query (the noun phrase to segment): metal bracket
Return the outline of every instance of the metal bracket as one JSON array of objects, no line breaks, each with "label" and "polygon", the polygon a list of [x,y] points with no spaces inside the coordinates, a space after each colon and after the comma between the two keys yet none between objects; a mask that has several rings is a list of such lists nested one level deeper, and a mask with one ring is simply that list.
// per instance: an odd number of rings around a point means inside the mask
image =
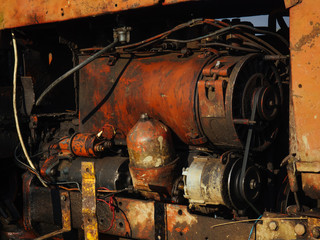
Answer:
[{"label": "metal bracket", "polygon": [[88,162],[84,161],[81,163],[82,185],[82,210],[83,222],[85,238],[87,240],[98,240],[98,227],[96,215],[96,191],[95,187],[96,183],[95,175],[94,162]]},{"label": "metal bracket", "polygon": [[42,236],[35,239],[36,240],[41,240],[50,238],[59,234],[60,234],[71,231],[71,219],[70,206],[70,202],[69,193],[67,192],[61,192],[60,195],[61,210],[62,218],[62,229],[58,230],[48,234]]}]

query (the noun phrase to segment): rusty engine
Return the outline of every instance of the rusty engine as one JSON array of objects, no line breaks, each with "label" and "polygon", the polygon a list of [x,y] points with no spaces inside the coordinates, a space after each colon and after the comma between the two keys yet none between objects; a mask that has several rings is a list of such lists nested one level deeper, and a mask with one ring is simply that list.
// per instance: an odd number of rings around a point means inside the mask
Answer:
[{"label": "rusty engine", "polygon": [[[249,22],[197,18],[174,26],[173,21],[165,27],[160,25],[146,33],[122,19],[106,30],[96,30],[104,24],[105,18],[98,18],[93,26],[85,22],[67,23],[61,27],[58,33],[52,33],[50,26],[39,38],[39,29],[30,27],[3,32],[2,41],[11,42],[16,52],[5,66],[14,72],[13,87],[3,82],[1,89],[1,126],[3,130],[0,135],[2,159],[15,164],[7,174],[0,206],[4,239],[43,239],[58,236],[54,239],[97,239],[98,231],[101,237],[113,236],[137,239],[211,239],[209,226],[239,219],[257,218],[265,212],[287,213],[289,207],[295,206],[293,212],[315,207],[315,197],[299,196],[295,169],[280,165],[289,161],[289,135],[288,131],[289,113],[289,53],[287,31],[283,23],[280,33],[255,27]],[[238,233],[229,233],[233,238],[251,228],[251,224],[238,227]],[[22,190],[18,186],[19,178],[15,178],[12,172],[22,177]],[[225,233],[218,233],[216,239],[225,239]],[[13,114],[10,103],[12,97],[15,110]],[[93,35],[87,37],[83,29]],[[13,122],[19,130],[15,133]]]}]

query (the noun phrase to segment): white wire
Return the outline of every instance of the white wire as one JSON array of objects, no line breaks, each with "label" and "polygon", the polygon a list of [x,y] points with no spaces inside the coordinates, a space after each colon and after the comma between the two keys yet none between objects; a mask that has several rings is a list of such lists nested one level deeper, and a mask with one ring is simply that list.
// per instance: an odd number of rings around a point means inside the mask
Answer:
[{"label": "white wire", "polygon": [[11,32],[12,36],[12,40],[14,51],[14,57],[15,61],[14,62],[13,81],[13,106],[15,123],[18,136],[24,154],[29,164],[32,169],[36,174],[36,175],[44,187],[48,187],[44,181],[37,172],[36,169],[29,156],[22,138],[21,132],[19,124],[17,109],[16,103],[16,99],[17,71],[18,61],[17,46],[15,36],[13,31]]}]

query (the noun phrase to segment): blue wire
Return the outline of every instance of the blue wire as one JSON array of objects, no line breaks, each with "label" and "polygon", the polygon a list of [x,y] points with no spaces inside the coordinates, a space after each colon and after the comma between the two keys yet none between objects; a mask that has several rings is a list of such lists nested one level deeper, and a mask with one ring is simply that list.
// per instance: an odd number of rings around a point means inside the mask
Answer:
[{"label": "blue wire", "polygon": [[259,220],[262,216],[263,215],[259,216],[255,222],[254,223],[251,229],[248,240],[252,239],[251,238],[251,236],[253,232],[255,226]]}]

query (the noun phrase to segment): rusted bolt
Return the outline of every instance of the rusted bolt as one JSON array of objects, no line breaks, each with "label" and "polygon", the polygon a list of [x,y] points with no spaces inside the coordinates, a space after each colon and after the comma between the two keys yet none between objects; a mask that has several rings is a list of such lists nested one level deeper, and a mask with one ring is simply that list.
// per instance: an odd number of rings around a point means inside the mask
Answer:
[{"label": "rusted bolt", "polygon": [[317,239],[320,238],[320,228],[319,227],[315,227],[312,229],[312,233],[313,237]]},{"label": "rusted bolt", "polygon": [[271,221],[268,226],[270,227],[268,228],[272,231],[277,231],[278,227],[278,225],[276,221]]},{"label": "rusted bolt", "polygon": [[304,235],[306,231],[306,229],[304,225],[300,223],[296,224],[296,225],[294,229],[295,233],[300,236]]},{"label": "rusted bolt", "polygon": [[61,198],[62,201],[65,201],[66,200],[66,196],[62,195]]}]

